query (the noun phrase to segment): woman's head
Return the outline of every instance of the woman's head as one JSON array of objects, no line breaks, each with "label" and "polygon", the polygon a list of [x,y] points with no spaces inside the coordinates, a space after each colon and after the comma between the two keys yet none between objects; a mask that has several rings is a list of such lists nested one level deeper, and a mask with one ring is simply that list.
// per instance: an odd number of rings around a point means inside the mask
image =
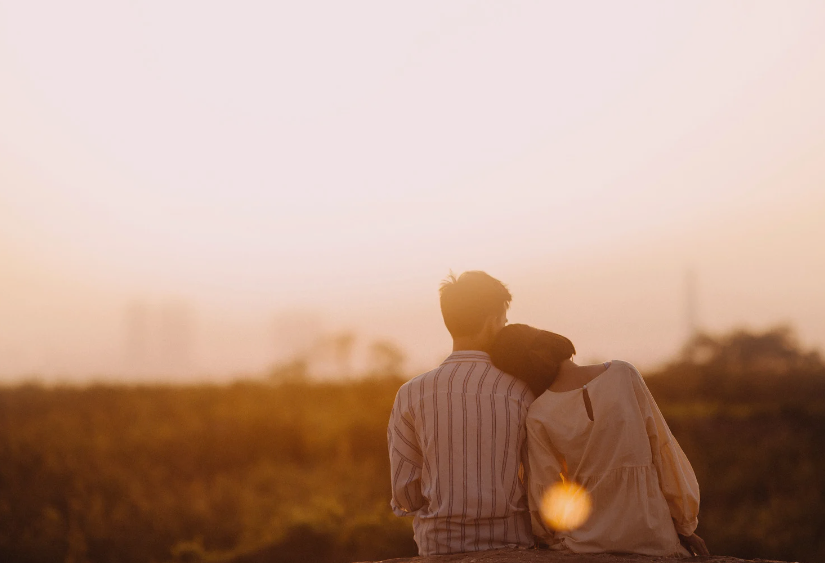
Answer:
[{"label": "woman's head", "polygon": [[495,366],[525,382],[537,396],[546,390],[556,377],[561,362],[571,358],[575,353],[575,348],[571,341],[564,336],[522,324],[506,325],[498,334],[490,352],[492,361]]}]

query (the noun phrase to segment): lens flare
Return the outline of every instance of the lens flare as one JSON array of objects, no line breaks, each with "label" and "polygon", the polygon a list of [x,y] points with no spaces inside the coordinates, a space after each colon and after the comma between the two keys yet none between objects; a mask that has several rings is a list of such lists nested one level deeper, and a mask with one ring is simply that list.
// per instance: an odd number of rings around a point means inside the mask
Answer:
[{"label": "lens flare", "polygon": [[562,481],[548,488],[543,495],[541,505],[541,514],[545,524],[556,530],[563,531],[572,530],[581,526],[588,518],[592,510],[592,504],[589,493],[580,485],[562,478]]}]

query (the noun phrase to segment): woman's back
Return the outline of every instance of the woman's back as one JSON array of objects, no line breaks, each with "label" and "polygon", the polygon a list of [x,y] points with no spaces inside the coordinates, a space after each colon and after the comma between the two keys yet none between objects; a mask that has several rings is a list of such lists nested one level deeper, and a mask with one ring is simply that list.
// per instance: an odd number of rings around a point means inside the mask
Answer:
[{"label": "woman's back", "polygon": [[[606,370],[597,366],[565,366],[549,390],[536,399],[529,409],[527,424],[529,463],[529,497],[534,534],[554,548],[582,552],[628,552],[652,555],[689,555],[679,542],[677,531],[689,536],[695,528],[698,509],[698,485],[688,462],[669,430],[637,370],[629,363],[614,360]],[[539,513],[543,492],[559,480],[564,462],[568,471],[568,478],[584,486],[590,494],[593,503],[591,516],[580,528],[570,531],[552,531],[545,526]]]}]

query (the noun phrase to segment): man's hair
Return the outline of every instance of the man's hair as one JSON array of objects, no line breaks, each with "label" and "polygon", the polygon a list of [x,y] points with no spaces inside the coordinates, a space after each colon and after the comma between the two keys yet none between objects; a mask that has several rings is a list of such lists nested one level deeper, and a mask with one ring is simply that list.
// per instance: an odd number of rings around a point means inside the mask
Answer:
[{"label": "man's hair", "polygon": [[440,301],[442,314],[446,326],[452,337],[471,336],[477,334],[483,326],[485,321],[488,317],[496,317],[505,313],[511,301],[512,297],[505,284],[482,271],[466,271],[457,278],[452,272],[440,285]]},{"label": "man's hair", "polygon": [[498,334],[490,350],[491,360],[496,367],[527,383],[537,397],[544,392],[556,378],[561,362],[571,358],[576,352],[573,343],[567,338],[561,335],[522,324],[513,324],[504,327]]}]

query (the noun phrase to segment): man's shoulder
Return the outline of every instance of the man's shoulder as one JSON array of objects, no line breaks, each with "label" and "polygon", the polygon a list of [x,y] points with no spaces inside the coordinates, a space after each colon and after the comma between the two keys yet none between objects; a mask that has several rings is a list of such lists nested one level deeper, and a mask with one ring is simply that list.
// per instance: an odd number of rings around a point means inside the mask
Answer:
[{"label": "man's shoulder", "polygon": [[532,402],[533,395],[526,383],[521,380],[498,368],[489,362],[484,362],[484,368],[479,370],[478,366],[471,368],[473,363],[478,364],[478,361],[446,362],[433,369],[416,376],[401,385],[399,392],[423,393],[427,394],[438,389],[443,391],[450,386],[452,392],[463,392],[463,386],[456,387],[448,383],[455,370],[446,370],[451,366],[466,369],[460,370],[461,377],[468,377],[477,380],[478,385],[473,385],[471,392],[476,393],[506,395],[520,399],[524,398]]},{"label": "man's shoulder", "polygon": [[397,395],[397,399],[403,394],[417,394],[421,392],[427,381],[432,379],[435,375],[439,368],[435,368],[435,369],[428,371],[413,377],[400,386]]},{"label": "man's shoulder", "polygon": [[441,366],[438,367],[413,377],[404,383],[402,384],[401,388],[415,386],[416,384],[420,384],[426,380],[434,378],[438,371],[440,370]]}]

